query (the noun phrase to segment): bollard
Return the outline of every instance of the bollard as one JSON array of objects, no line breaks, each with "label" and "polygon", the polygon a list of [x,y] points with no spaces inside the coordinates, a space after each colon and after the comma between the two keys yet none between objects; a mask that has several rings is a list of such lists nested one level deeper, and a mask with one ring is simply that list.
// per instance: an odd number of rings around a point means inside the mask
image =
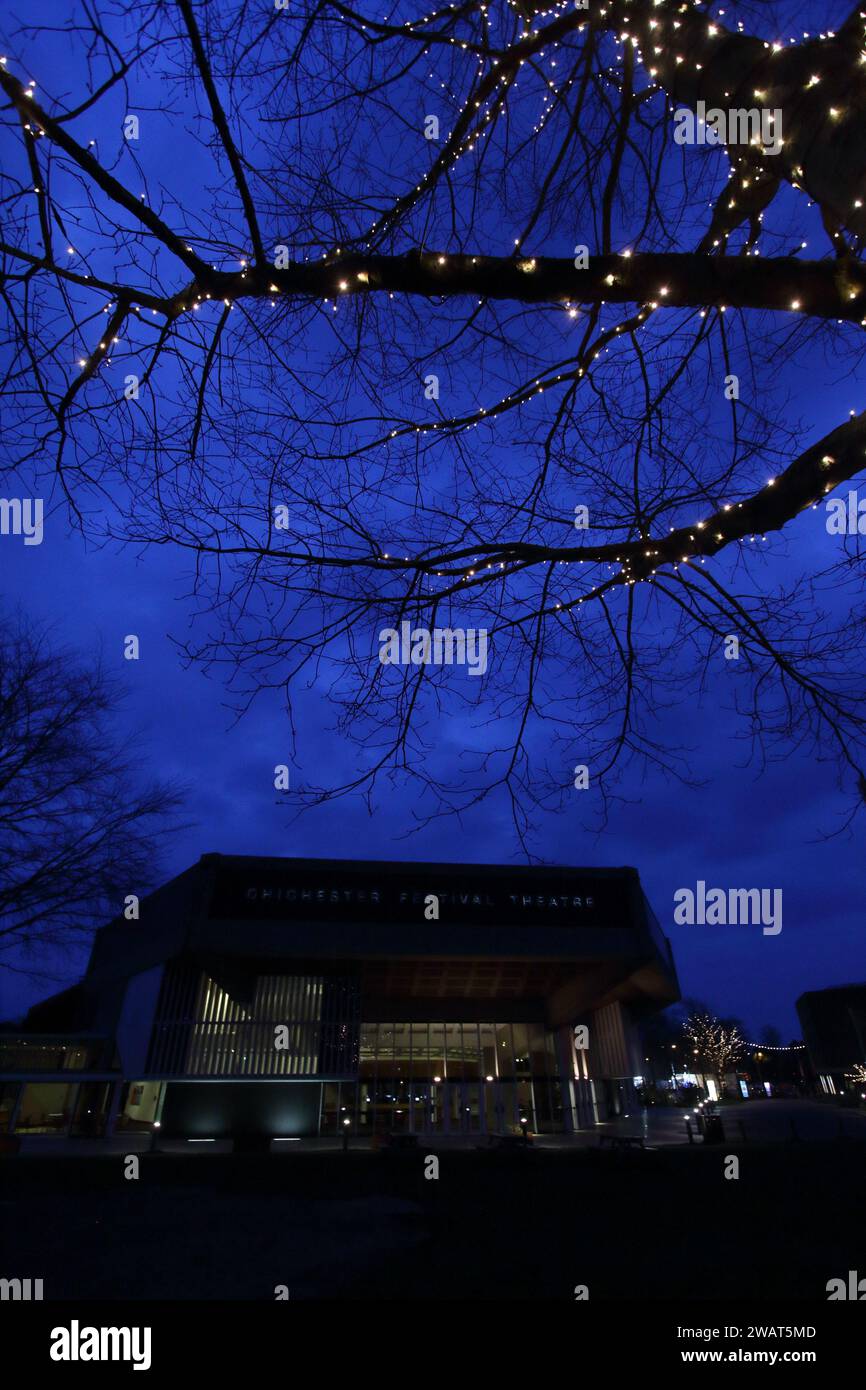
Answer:
[{"label": "bollard", "polygon": [[688,1138],[688,1141],[690,1145],[694,1143],[694,1138],[690,1121],[689,1119],[685,1119],[685,1125]]}]

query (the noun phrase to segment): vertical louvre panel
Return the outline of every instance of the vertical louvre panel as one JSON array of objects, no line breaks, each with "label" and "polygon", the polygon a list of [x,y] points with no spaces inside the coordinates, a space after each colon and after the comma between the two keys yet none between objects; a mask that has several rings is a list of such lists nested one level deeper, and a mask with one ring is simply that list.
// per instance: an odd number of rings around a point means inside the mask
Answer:
[{"label": "vertical louvre panel", "polygon": [[[237,998],[218,981],[188,963],[171,962],[163,977],[148,1060],[149,1069],[165,1075],[303,1077],[327,1074],[344,1076],[357,1074],[359,1043],[359,995],[356,981],[345,977],[273,975],[258,977],[250,998]],[[288,1047],[278,1051],[274,1048],[276,1027],[286,1027]]]},{"label": "vertical louvre panel", "polygon": [[185,1069],[185,1056],[189,1022],[193,1017],[199,973],[187,963],[171,960],[166,966],[161,984],[147,1060],[147,1070],[167,1074],[181,1074]]}]

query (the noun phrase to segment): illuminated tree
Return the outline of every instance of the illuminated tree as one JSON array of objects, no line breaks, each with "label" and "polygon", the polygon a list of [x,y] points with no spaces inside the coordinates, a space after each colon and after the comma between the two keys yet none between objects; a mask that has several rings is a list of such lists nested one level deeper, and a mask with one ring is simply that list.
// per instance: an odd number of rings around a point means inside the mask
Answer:
[{"label": "illuminated tree", "polygon": [[720,1095],[724,1090],[726,1073],[734,1067],[744,1051],[745,1045],[738,1028],[726,1024],[710,1014],[691,1014],[684,1024],[684,1031],[698,1053],[698,1059],[710,1067],[717,1081]]},{"label": "illuminated tree", "polygon": [[[724,681],[762,758],[801,747],[835,759],[854,800],[866,787],[862,759],[864,653],[859,539],[824,536],[824,497],[863,472],[866,426],[855,384],[826,435],[801,419],[779,380],[781,362],[804,368],[818,351],[857,378],[866,327],[866,41],[859,7],[833,3],[838,29],[803,35],[801,2],[619,0],[538,7],[524,0],[368,9],[336,0],[293,0],[289,7],[119,1],[75,10],[61,36],[37,24],[8,36],[0,80],[5,95],[3,289],[8,367],[2,380],[6,472],[53,490],[78,525],[99,539],[187,552],[206,616],[187,653],[224,673],[241,707],[270,686],[290,692],[301,671],[336,702],[338,729],[364,749],[341,784],[310,795],[369,789],[391,772],[419,780],[423,814],[465,807],[504,788],[522,837],[536,807],[572,796],[574,764],[585,765],[601,806],[631,759],[687,777],[686,757],[657,738],[656,714]],[[487,674],[458,685],[449,666],[381,664],[380,630],[483,627],[492,648]],[[699,104],[777,111],[780,143],[676,144],[676,112]],[[780,579],[773,562],[805,525],[820,530],[827,560]],[[440,708],[461,712],[460,754],[430,753]],[[840,612],[826,597],[842,588],[849,600]]]}]

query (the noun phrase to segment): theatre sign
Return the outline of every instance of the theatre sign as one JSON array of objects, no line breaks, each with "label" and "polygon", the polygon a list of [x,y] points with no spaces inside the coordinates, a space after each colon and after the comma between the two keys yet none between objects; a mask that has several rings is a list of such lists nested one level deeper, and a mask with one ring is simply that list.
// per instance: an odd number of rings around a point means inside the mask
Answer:
[{"label": "theatre sign", "polygon": [[440,919],[507,925],[538,923],[578,926],[619,923],[630,909],[628,887],[621,875],[611,878],[550,870],[527,885],[525,870],[519,879],[485,872],[483,868],[444,877],[441,866],[433,866],[428,874],[421,865],[402,872],[388,866],[367,865],[356,874],[341,869],[328,873],[307,874],[300,866],[292,873],[262,873],[252,876],[227,867],[219,874],[211,907],[211,917],[337,921],[422,922],[429,897],[438,899]]}]

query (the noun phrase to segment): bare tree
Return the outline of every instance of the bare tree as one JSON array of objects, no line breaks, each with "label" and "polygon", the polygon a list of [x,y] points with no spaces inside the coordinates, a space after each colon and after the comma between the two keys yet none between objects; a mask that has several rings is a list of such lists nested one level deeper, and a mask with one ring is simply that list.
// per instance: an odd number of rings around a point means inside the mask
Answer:
[{"label": "bare tree", "polygon": [[[864,795],[862,559],[859,536],[827,537],[823,499],[864,470],[866,423],[855,390],[824,438],[802,416],[781,373],[822,356],[858,380],[866,325],[866,117],[863,19],[857,4],[828,3],[830,30],[805,35],[801,0],[728,0],[723,7],[672,0],[453,3],[395,17],[339,0],[294,0],[286,9],[175,0],[146,4],[83,5],[65,27],[62,94],[38,69],[56,35],[33,26],[9,35],[5,65],[3,303],[10,360],[4,376],[6,466],[41,480],[94,537],[188,551],[206,626],[185,652],[224,672],[241,709],[269,686],[291,692],[302,673],[336,702],[338,729],[363,749],[340,786],[308,787],[312,798],[373,788],[383,774],[417,778],[421,819],[504,790],[523,838],[534,806],[562,802],[580,765],[605,803],[630,760],[687,778],[688,758],[659,735],[658,713],[715,685],[736,705],[757,758],[790,756],[794,748],[835,759],[854,810]],[[484,630],[491,645],[486,673],[477,679],[426,660],[380,661],[381,632],[413,631]],[[677,144],[676,112],[704,107],[778,113],[772,130],[715,144]],[[159,108],[171,118],[177,165],[153,158]],[[459,736],[436,748],[441,709],[460,719]],[[824,547],[796,547],[809,524]]]},{"label": "bare tree", "polygon": [[131,747],[122,745],[111,725],[120,693],[98,666],[50,643],[45,633],[6,619],[0,626],[0,967],[25,973],[46,973],[37,966],[56,961],[58,953],[86,940],[99,920],[121,912],[126,894],[138,894],[155,882],[159,870],[158,855],[180,802],[180,788],[157,782],[142,784]]}]

